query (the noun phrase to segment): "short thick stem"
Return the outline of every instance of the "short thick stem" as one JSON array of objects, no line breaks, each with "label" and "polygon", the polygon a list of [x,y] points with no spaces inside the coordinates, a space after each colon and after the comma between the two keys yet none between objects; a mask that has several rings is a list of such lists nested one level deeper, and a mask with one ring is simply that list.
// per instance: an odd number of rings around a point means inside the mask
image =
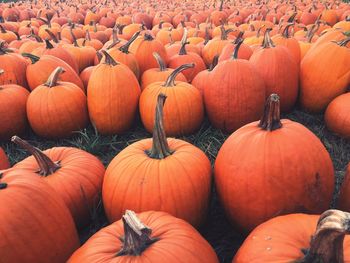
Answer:
[{"label": "short thick stem", "polygon": [[269,34],[272,29],[271,28],[267,28],[269,29],[266,29],[264,36],[263,42],[262,43],[262,47],[265,48],[271,48],[275,47],[275,46]]},{"label": "short thick stem", "polygon": [[193,68],[194,67],[194,63],[189,63],[191,64],[185,64],[180,66],[173,71],[168,77],[164,85],[166,87],[170,87],[175,86],[175,79],[178,74],[183,71],[189,68]]},{"label": "short thick stem", "polygon": [[118,64],[108,52],[104,50],[101,51],[105,57],[105,59],[104,63],[109,65],[114,66],[118,65]]},{"label": "short thick stem", "polygon": [[53,49],[54,47],[48,39],[45,39],[46,49]]},{"label": "short thick stem", "polygon": [[152,238],[151,236],[152,230],[143,224],[133,211],[127,210],[125,214],[122,218],[124,229],[124,237],[120,239],[124,242],[121,250],[116,254],[117,257],[126,255],[133,256],[138,256],[152,244],[159,240],[158,238]]},{"label": "short thick stem", "polygon": [[219,55],[215,55],[212,61],[212,62],[209,67],[208,71],[210,72],[217,66],[219,58]]},{"label": "short thick stem", "polygon": [[258,126],[267,131],[273,131],[278,129],[282,127],[282,124],[280,120],[280,99],[278,95],[276,94],[271,94],[267,100],[266,101],[263,115]]},{"label": "short thick stem", "polygon": [[34,55],[29,53],[22,53],[21,55],[24,57],[26,57],[30,59],[32,63],[33,64],[34,64],[40,60],[40,57]]},{"label": "short thick stem", "polygon": [[29,144],[27,141],[23,140],[17,136],[13,136],[11,140],[13,142],[27,151],[34,156],[39,166],[39,170],[38,173],[43,176],[47,176],[54,173],[56,171],[62,167],[57,163],[53,162],[50,158],[37,148]]},{"label": "short thick stem", "polygon": [[290,38],[289,31],[290,27],[295,25],[293,24],[295,23],[290,23],[286,25],[282,33],[282,36],[286,38]]}]

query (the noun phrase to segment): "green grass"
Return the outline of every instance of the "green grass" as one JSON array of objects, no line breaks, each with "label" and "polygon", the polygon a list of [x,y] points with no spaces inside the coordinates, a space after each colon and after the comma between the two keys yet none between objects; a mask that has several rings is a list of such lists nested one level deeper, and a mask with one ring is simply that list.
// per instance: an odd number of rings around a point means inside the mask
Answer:
[{"label": "green grass", "polygon": [[[126,134],[113,136],[100,136],[91,126],[78,133],[72,138],[58,141],[50,141],[39,138],[30,131],[26,138],[33,144],[41,149],[46,149],[55,146],[73,146],[87,151],[99,157],[106,166],[111,160],[116,155],[123,149],[134,142],[151,136],[142,126],[139,121],[134,128]],[[225,217],[214,190],[213,190],[207,222],[200,230],[201,234],[208,240],[215,249],[219,257],[221,262],[231,262],[233,256],[235,252],[239,247],[243,239],[239,232],[234,230]],[[321,140],[329,152],[332,158],[336,172],[336,193],[343,178],[345,168],[350,159],[350,142],[335,135],[328,131],[325,126],[322,115],[312,115],[296,110],[284,117],[286,117],[299,122],[303,124],[316,134]],[[201,148],[207,155],[213,164],[220,147],[228,136],[213,128],[208,121],[205,121],[198,132],[193,135],[181,138]],[[91,213],[94,222],[87,228],[80,232],[82,241],[84,241],[99,229],[107,224],[103,212],[102,204],[97,200],[97,206]],[[6,152],[9,154],[11,163],[13,164],[25,158],[29,155],[23,150],[11,143],[3,145]]]}]

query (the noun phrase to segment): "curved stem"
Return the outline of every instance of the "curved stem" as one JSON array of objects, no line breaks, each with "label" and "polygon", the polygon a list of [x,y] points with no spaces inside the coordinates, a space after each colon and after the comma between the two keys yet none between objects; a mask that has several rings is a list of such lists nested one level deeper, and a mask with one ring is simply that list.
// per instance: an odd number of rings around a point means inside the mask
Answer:
[{"label": "curved stem", "polygon": [[244,31],[240,31],[236,38],[234,42],[234,44],[238,44],[239,40],[242,39],[243,39]]},{"label": "curved stem", "polygon": [[282,127],[282,124],[280,120],[280,99],[278,95],[276,94],[271,94],[267,100],[266,101],[263,115],[258,126],[267,131],[273,131]]},{"label": "curved stem", "polygon": [[158,64],[160,72],[161,71],[167,71],[167,68],[165,63],[161,56],[156,52],[153,52],[153,56],[156,60]]},{"label": "curved stem", "polygon": [[54,47],[48,39],[45,39],[46,47],[46,49],[53,49]]},{"label": "curved stem", "polygon": [[187,41],[188,34],[188,30],[185,26],[184,29],[183,35],[181,40],[181,44],[188,42]]},{"label": "curved stem", "polygon": [[212,71],[216,66],[218,64],[219,56],[220,55],[215,55],[212,61],[212,62],[209,67],[208,71]]},{"label": "curved stem", "polygon": [[118,64],[108,52],[104,50],[101,51],[105,57],[105,59],[104,63],[109,65],[114,66],[118,65]]},{"label": "curved stem", "polygon": [[22,53],[21,55],[24,57],[26,57],[30,59],[32,63],[33,64],[34,64],[40,60],[40,57],[34,55],[29,53]]},{"label": "curved stem", "polygon": [[85,40],[90,41],[91,41],[91,37],[88,29],[87,31],[86,29]]},{"label": "curved stem", "polygon": [[6,44],[8,44],[4,41],[1,41],[0,39],[0,55],[3,55],[9,53],[13,53],[13,50],[6,48]]},{"label": "curved stem", "polygon": [[297,14],[297,12],[294,12],[296,13],[292,13],[294,14],[290,17],[289,18],[287,21],[287,23],[292,23],[294,20]]},{"label": "curved stem", "polygon": [[0,26],[0,32],[3,33],[7,33],[6,29],[1,25]]},{"label": "curved stem", "polygon": [[194,67],[194,63],[189,63],[191,64],[185,64],[180,66],[175,69],[174,70],[168,77],[164,85],[166,87],[171,87],[175,86],[175,79],[178,74],[183,71],[189,68],[193,68]]},{"label": "curved stem", "polygon": [[54,173],[56,171],[61,168],[60,164],[54,162],[46,155],[40,150],[37,148],[31,145],[26,141],[17,136],[13,136],[10,140],[27,151],[34,156],[39,166],[39,170],[38,173],[43,176],[47,176]]},{"label": "curved stem", "polygon": [[343,46],[343,47],[347,46],[347,45],[350,41],[350,37],[349,37],[345,39],[340,41],[341,42],[337,42],[337,43],[339,46]]},{"label": "curved stem", "polygon": [[54,33],[50,30],[49,29],[45,29],[45,30],[49,35],[54,42],[57,43],[59,42],[57,38]]},{"label": "curved stem", "polygon": [[267,29],[266,30],[264,36],[263,42],[262,43],[262,47],[265,48],[271,48],[275,47],[275,46],[269,34],[272,29],[273,28],[269,28]]},{"label": "curved stem", "polygon": [[318,221],[316,230],[315,234],[311,237],[310,248],[306,252],[305,257],[297,262],[302,263],[313,263],[317,262],[332,263],[344,263],[343,242],[346,234],[350,234],[350,213],[337,210],[326,210],[320,217]]},{"label": "curved stem", "polygon": [[289,28],[292,26],[294,26],[294,23],[290,23],[286,25],[282,33],[282,36],[286,38],[290,38],[289,32]]},{"label": "curved stem", "polygon": [[236,45],[234,49],[233,56],[232,54],[232,59],[238,59],[238,55],[239,49],[243,42],[243,39],[240,39]]},{"label": "curved stem", "polygon": [[73,31],[71,26],[70,31],[70,33],[72,37],[73,43],[75,47],[79,47],[78,43],[77,42],[76,36],[75,36]]},{"label": "curved stem", "polygon": [[155,119],[153,133],[152,145],[152,149],[147,152],[149,157],[155,159],[163,159],[172,154],[171,149],[170,151],[169,147],[164,129],[163,119],[163,109],[166,98],[166,94],[160,93],[157,99],[157,103],[155,113]]},{"label": "curved stem", "polygon": [[137,31],[130,39],[130,40],[125,43],[124,45],[119,48],[119,50],[123,52],[124,53],[128,54],[129,52],[129,48],[132,43],[136,40],[139,35],[140,35],[141,31]]},{"label": "curved stem", "polygon": [[185,42],[181,44],[181,47],[179,51],[179,55],[187,55],[186,46],[188,43],[189,45],[189,42]]},{"label": "curved stem", "polygon": [[46,83],[45,82],[45,86],[48,86],[50,88],[56,86],[57,86],[58,79],[60,75],[61,74],[65,72],[64,68],[60,67],[57,67],[50,75]]},{"label": "curved stem", "polygon": [[152,230],[143,224],[133,211],[127,210],[126,211],[122,218],[124,229],[124,237],[122,238],[123,244],[122,249],[115,255],[118,256],[128,255],[133,256],[137,256],[141,255],[143,251],[149,247],[149,246],[160,239],[156,238],[151,237]]}]

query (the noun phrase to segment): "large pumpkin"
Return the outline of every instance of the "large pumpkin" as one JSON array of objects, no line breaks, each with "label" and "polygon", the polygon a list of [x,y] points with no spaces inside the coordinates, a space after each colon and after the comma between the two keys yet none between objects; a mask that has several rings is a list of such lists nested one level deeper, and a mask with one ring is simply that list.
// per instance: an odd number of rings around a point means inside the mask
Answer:
[{"label": "large pumpkin", "polygon": [[[6,140],[10,139],[12,135],[19,134],[24,134],[28,123],[27,119],[26,106],[27,101],[29,94],[28,90],[18,85],[12,84],[5,85],[0,85],[0,140]],[[0,69],[0,71],[0,77],[2,74]]]},{"label": "large pumpkin", "polygon": [[132,144],[120,152],[111,162],[107,168],[103,184],[103,201],[106,214],[109,221],[113,222],[121,218],[126,209],[132,209],[138,212],[153,210],[158,211],[164,211],[183,219],[195,226],[199,226],[205,218],[209,199],[211,180],[211,167],[208,159],[203,152],[196,147],[184,141],[176,139],[167,139],[163,127],[163,104],[166,98],[163,94],[159,94],[157,102],[156,116],[154,124],[153,139],[145,139]]},{"label": "large pumpkin", "polygon": [[165,132],[170,136],[175,136],[192,134],[199,129],[204,117],[204,109],[202,96],[196,88],[187,82],[175,82],[176,75],[185,69],[193,67],[193,64],[184,64],[176,69],[170,74],[165,82],[155,82],[146,87],[142,92],[140,99],[140,113],[143,124],[147,130],[147,131],[152,132],[155,119],[155,111],[158,95],[163,92],[168,97],[166,106],[164,108],[164,118]]},{"label": "large pumpkin", "polygon": [[40,263],[60,263],[65,262],[70,256],[79,246],[79,240],[72,217],[62,200],[48,184],[32,173],[24,173],[19,170],[9,170],[2,173],[0,177],[0,230],[2,234],[0,241],[0,261],[4,263],[20,262],[25,263],[29,263],[33,262]]},{"label": "large pumpkin", "polygon": [[[82,129],[88,124],[88,117],[86,97],[83,91],[75,84],[68,82],[58,82],[59,75],[65,70],[59,66],[51,74],[46,83],[39,86],[29,94],[27,105],[27,114],[30,125],[37,135],[47,138],[64,138],[72,135],[73,133]],[[48,102],[51,107],[48,107]]]},{"label": "large pumpkin", "polygon": [[101,134],[117,134],[127,131],[131,126],[134,120],[137,111],[139,95],[140,95],[140,87],[134,73],[126,66],[118,63],[105,51],[103,51],[105,58],[104,62],[96,66],[91,75],[89,80],[87,93],[89,114],[92,122]]},{"label": "large pumpkin", "polygon": [[208,243],[194,228],[184,221],[163,212],[153,212],[155,211],[144,212],[137,215],[131,211],[127,211],[122,219],[102,229],[94,235],[79,249],[74,253],[68,261],[68,263],[78,263],[82,262],[97,263],[120,263],[124,262],[135,263],[145,261],[155,263],[177,263],[182,261],[188,263],[218,263],[217,257],[214,251]]},{"label": "large pumpkin", "polygon": [[257,69],[248,60],[238,59],[238,54],[242,39],[236,46],[233,54],[230,60],[224,61],[218,64],[210,74],[207,84],[204,89],[204,102],[208,117],[213,126],[226,132],[231,132],[248,123],[259,119],[263,111],[266,91],[263,79],[259,76]]},{"label": "large pumpkin", "polygon": [[329,104],[325,113],[325,121],[328,129],[329,129],[337,134],[350,139],[350,93],[346,93],[336,98]]},{"label": "large pumpkin", "polygon": [[310,49],[301,62],[300,77],[301,90],[300,97],[300,103],[305,110],[312,112],[320,112],[324,110],[332,100],[346,91],[350,81],[350,49],[346,46],[350,41],[350,37],[339,42],[335,42],[331,41],[323,44],[314,49]]},{"label": "large pumpkin", "polygon": [[258,226],[246,239],[231,263],[249,263],[272,262],[289,262],[312,263],[318,262],[329,263],[337,263],[350,262],[350,237],[347,236],[350,232],[349,222],[350,214],[337,210],[327,210],[322,215],[292,214],[274,218]]},{"label": "large pumpkin", "polygon": [[317,137],[301,124],[286,119],[280,120],[279,96],[272,94],[268,99],[265,107],[265,111],[260,122],[253,122],[236,131],[226,140],[219,152],[215,164],[215,178],[218,194],[228,216],[232,223],[236,225],[243,231],[250,231],[259,224],[275,216],[297,212],[320,213],[329,207],[332,197],[334,185],[334,173],[331,159],[325,148]]},{"label": "large pumpkin", "polygon": [[105,170],[103,164],[94,156],[80,149],[69,147],[55,147],[41,152],[38,148],[34,147],[27,142],[16,136],[13,136],[12,141],[33,155],[15,164],[13,169],[34,173],[44,178],[48,183],[58,194],[63,200],[69,209],[78,227],[82,227],[92,219],[91,211],[95,209],[99,201],[99,197],[102,187],[102,183]]},{"label": "large pumpkin", "polygon": [[299,88],[299,68],[289,50],[283,46],[275,46],[269,35],[271,29],[267,29],[264,36],[262,47],[254,52],[250,59],[250,61],[255,67],[264,80],[266,87],[266,94],[268,95],[276,92],[281,98],[281,109],[283,112],[291,110],[296,102]]},{"label": "large pumpkin", "polygon": [[7,155],[6,157],[6,154],[2,148],[0,146],[0,170],[7,169],[11,166],[10,165]]}]

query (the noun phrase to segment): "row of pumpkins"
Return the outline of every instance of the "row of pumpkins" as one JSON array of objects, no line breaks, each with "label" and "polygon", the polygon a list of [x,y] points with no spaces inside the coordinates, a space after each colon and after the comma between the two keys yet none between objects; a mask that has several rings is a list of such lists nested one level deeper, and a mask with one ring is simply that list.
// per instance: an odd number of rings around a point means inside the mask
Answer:
[{"label": "row of pumpkins", "polygon": [[[339,2],[317,2],[297,1],[292,5],[282,1],[221,3],[218,7],[208,7],[204,1],[175,1],[171,3],[156,1],[135,1],[129,5],[117,0],[91,3],[23,2],[16,4],[0,4],[0,14],[4,20],[0,26],[0,141],[10,139],[33,155],[10,168],[5,155],[1,151],[0,202],[0,232],[5,237],[0,239],[0,262],[126,262],[141,261],[162,262],[219,262],[214,251],[196,230],[205,220],[211,191],[212,171],[209,160],[201,150],[182,140],[165,137],[192,134],[201,126],[205,112],[213,126],[231,135],[222,146],[215,162],[214,179],[218,195],[230,221],[244,233],[251,232],[232,262],[285,262],[295,260],[303,262],[341,262],[350,259],[347,237],[343,252],[342,239],[349,231],[349,213],[329,209],[334,189],[334,171],[330,156],[318,138],[304,126],[293,121],[280,119],[280,112],[291,111],[297,102],[307,111],[318,112],[326,111],[325,117],[328,128],[345,137],[350,136],[349,112],[350,98],[346,91],[350,81],[350,38],[345,35],[350,31],[349,6]],[[127,147],[114,158],[106,169],[96,157],[77,148],[57,147],[42,152],[17,136],[24,134],[29,123],[34,132],[43,138],[63,138],[86,126],[90,120],[100,134],[120,134],[131,128],[138,111],[145,127],[154,137],[139,141]],[[110,226],[102,229],[80,247],[77,231],[87,225],[100,193]],[[350,212],[350,170],[339,198],[339,209]],[[301,212],[321,215],[290,214]]]}]

